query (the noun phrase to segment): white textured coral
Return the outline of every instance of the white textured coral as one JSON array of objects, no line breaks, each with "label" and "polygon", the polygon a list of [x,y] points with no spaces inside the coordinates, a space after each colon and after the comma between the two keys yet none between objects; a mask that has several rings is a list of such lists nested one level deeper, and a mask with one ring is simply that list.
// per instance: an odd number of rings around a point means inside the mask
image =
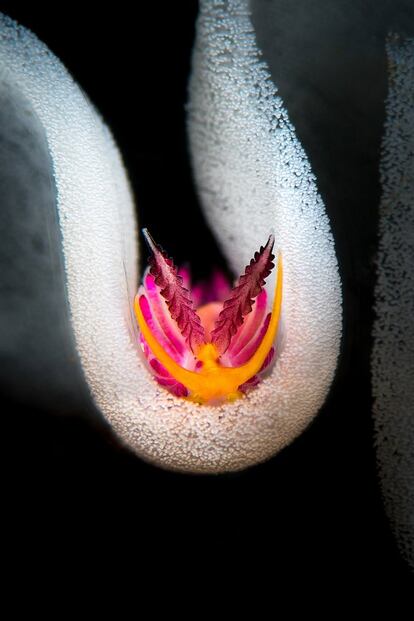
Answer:
[{"label": "white textured coral", "polygon": [[380,477],[387,511],[398,538],[403,553],[414,568],[414,309],[414,85],[414,39],[402,40],[395,36],[388,43],[387,48],[389,64],[389,91],[386,106],[386,122],[381,165],[382,197],[380,208],[380,241],[378,257],[378,275],[375,310],[377,318],[374,327],[374,344],[372,358],[372,371],[376,440]]},{"label": "white textured coral", "polygon": [[96,404],[124,442],[140,456],[163,467],[192,472],[219,472],[237,470],[265,460],[292,441],[309,423],[324,402],[336,368],[341,332],[341,294],[336,258],[329,223],[309,165],[257,49],[246,1],[215,2],[202,2],[190,90],[189,127],[195,173],[205,211],[236,273],[246,264],[252,250],[259,246],[273,228],[285,265],[283,313],[285,344],[271,375],[248,398],[218,407],[197,406],[174,397],[153,383],[137,351],[130,309],[137,282],[136,267],[136,232],[131,199],[120,159],[105,126],[61,65],[34,36],[5,19],[1,20],[0,62],[36,110],[45,129],[54,167],[69,297],[75,337],[85,376]]}]

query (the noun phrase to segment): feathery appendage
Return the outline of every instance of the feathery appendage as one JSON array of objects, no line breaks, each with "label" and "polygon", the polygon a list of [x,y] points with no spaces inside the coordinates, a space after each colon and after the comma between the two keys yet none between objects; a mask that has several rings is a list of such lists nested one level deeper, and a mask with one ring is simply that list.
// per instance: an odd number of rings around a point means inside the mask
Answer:
[{"label": "feathery appendage", "polygon": [[272,234],[266,243],[265,247],[261,247],[259,251],[255,253],[254,257],[246,267],[245,272],[239,279],[238,285],[234,287],[229,296],[224,302],[223,307],[216,321],[214,330],[211,335],[211,341],[216,347],[218,351],[222,354],[227,350],[231,342],[232,337],[236,334],[238,328],[242,325],[245,316],[251,312],[254,300],[263,289],[265,283],[265,279],[271,272],[274,267],[273,259],[275,258],[272,252],[274,244],[274,238]]},{"label": "feathery appendage", "polygon": [[178,274],[173,262],[160,247],[156,245],[148,230],[144,228],[143,233],[148,244],[153,254],[150,258],[150,272],[155,280],[155,284],[160,287],[160,293],[166,300],[171,317],[175,320],[182,334],[185,338],[194,354],[205,341],[205,334],[199,317],[193,308],[193,304],[190,293],[183,285],[183,278]]},{"label": "feathery appendage", "polygon": [[[153,253],[135,302],[135,310],[140,330],[140,343],[150,369],[158,383],[177,396],[187,397],[200,403],[218,403],[224,399],[231,400],[242,396],[259,384],[261,379],[274,357],[274,342],[277,332],[281,306],[282,266],[279,256],[277,284],[272,313],[265,314],[267,295],[264,288],[266,278],[274,267],[272,254],[274,239],[271,235],[267,244],[256,253],[235,287],[225,301],[212,301],[199,308],[199,314],[194,310],[190,292],[185,289],[173,263],[155,243],[145,228],[144,233]],[[225,351],[230,364],[224,365],[220,358]],[[233,353],[239,356],[237,365],[231,363]],[[250,313],[251,320],[245,325],[244,317]],[[236,334],[235,347],[232,352],[232,337]],[[260,303],[255,304],[255,298],[260,295]],[[213,324],[215,328],[210,334],[209,326]],[[202,297],[209,300],[208,291]]]}]

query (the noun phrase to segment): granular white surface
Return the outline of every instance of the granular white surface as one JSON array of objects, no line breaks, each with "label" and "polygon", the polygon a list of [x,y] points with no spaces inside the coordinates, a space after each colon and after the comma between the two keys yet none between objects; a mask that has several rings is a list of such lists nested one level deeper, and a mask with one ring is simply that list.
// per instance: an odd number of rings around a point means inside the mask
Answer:
[{"label": "granular white surface", "polygon": [[109,134],[96,112],[55,57],[33,35],[3,17],[0,22],[0,66],[33,105],[45,129],[54,165],[69,298],[76,341],[86,378],[95,402],[121,439],[141,457],[162,467],[191,472],[219,472],[237,470],[266,460],[293,440],[308,424],[325,400],[335,371],[341,335],[341,295],[337,264],[329,223],[304,152],[298,142],[264,64],[259,58],[246,3],[205,1],[201,5],[190,95],[189,124],[193,161],[198,185],[209,221],[216,232],[235,271],[241,271],[255,249],[274,231],[277,248],[282,250],[285,269],[283,315],[285,333],[283,349],[269,378],[245,399],[218,407],[197,406],[176,398],[157,386],[146,370],[135,345],[134,326],[131,317],[131,302],[138,284],[136,267],[137,245],[133,206],[122,164]]},{"label": "granular white surface", "polygon": [[378,277],[375,295],[376,320],[373,333],[372,376],[374,399],[374,416],[378,462],[385,505],[403,554],[414,569],[414,321],[414,101],[414,39],[403,40],[395,37],[390,39],[387,46],[389,65],[389,91],[386,106],[386,121],[381,166],[382,198],[380,206],[380,241],[378,257]]}]

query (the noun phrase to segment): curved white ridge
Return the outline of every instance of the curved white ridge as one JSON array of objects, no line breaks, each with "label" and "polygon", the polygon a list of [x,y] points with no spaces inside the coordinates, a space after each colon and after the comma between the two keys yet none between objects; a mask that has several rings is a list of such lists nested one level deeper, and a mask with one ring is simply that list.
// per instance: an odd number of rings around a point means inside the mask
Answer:
[{"label": "curved white ridge", "polygon": [[204,2],[199,23],[190,102],[190,133],[197,177],[210,222],[224,244],[230,262],[238,270],[273,228],[285,262],[284,309],[287,341],[272,373],[249,397],[218,407],[198,406],[174,397],[156,384],[145,368],[136,346],[130,308],[137,285],[136,262],[136,231],[132,202],[123,167],[110,135],[85,97],[56,58],[32,34],[3,17],[0,22],[0,68],[31,102],[44,126],[54,166],[69,298],[75,337],[86,379],[96,404],[123,441],[141,457],[166,468],[192,472],[221,472],[241,469],[267,459],[297,436],[314,416],[326,397],[336,367],[341,331],[341,291],[333,243],[328,221],[305,155],[297,141],[264,65],[260,63],[245,2],[208,2]]},{"label": "curved white ridge", "polygon": [[414,569],[414,321],[414,82],[414,39],[402,40],[394,36],[387,44],[389,67],[389,90],[386,105],[386,120],[381,165],[382,197],[380,207],[378,274],[375,295],[376,319],[373,332],[374,342],[372,357],[372,377],[374,400],[374,416],[378,464],[385,506],[403,554]]},{"label": "curved white ridge", "polygon": [[336,368],[341,336],[342,306],[340,279],[329,222],[305,153],[298,141],[265,63],[260,58],[246,0],[219,1],[205,0],[201,5],[193,63],[193,74],[190,86],[189,131],[195,177],[207,218],[235,272],[239,273],[248,260],[250,252],[273,230],[276,238],[276,247],[282,251],[284,270],[284,294],[283,305],[285,345],[271,376],[250,399],[256,421],[266,420],[266,434],[263,438],[263,446],[275,451],[291,441],[309,422],[324,402]]}]

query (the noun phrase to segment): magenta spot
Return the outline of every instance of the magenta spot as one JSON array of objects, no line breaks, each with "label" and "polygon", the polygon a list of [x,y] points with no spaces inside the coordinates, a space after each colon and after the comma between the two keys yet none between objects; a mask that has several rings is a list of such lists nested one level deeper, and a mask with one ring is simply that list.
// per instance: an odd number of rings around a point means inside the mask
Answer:
[{"label": "magenta spot", "polygon": [[167,390],[172,394],[178,397],[186,397],[189,393],[186,387],[182,384],[178,382],[173,378],[169,379],[170,380],[157,377],[155,377],[157,383]]},{"label": "magenta spot", "polygon": [[156,287],[154,277],[149,273],[148,273],[145,278],[145,286],[149,291],[153,291]]},{"label": "magenta spot", "polygon": [[170,388],[176,384],[176,380],[173,378],[169,379],[165,379],[157,376],[155,376],[155,378],[158,384],[166,388]]},{"label": "magenta spot", "polygon": [[145,320],[148,322],[152,320],[152,316],[149,304],[147,298],[142,294],[139,298],[139,304]]},{"label": "magenta spot", "polygon": [[164,377],[171,377],[170,373],[166,370],[164,366],[161,364],[157,358],[152,358],[150,362],[150,364],[154,371],[158,374]]},{"label": "magenta spot", "polygon": [[173,387],[171,387],[170,391],[178,397],[185,397],[189,394],[187,389],[184,385],[180,383],[176,383]]}]

